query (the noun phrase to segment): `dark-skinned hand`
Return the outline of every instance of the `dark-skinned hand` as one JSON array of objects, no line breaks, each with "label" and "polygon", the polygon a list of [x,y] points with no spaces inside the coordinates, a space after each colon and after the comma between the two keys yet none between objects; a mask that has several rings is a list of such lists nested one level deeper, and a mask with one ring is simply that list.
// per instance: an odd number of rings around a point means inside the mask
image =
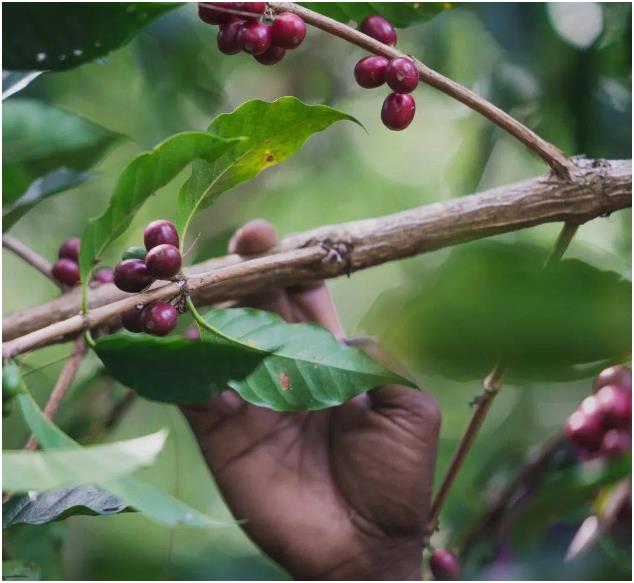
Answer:
[{"label": "dark-skinned hand", "polygon": [[[206,461],[235,519],[244,519],[243,528],[256,545],[298,579],[421,579],[421,555],[430,501],[440,417],[433,399],[427,394],[401,385],[380,387],[335,408],[305,413],[281,413],[248,404],[230,389],[207,402],[183,408]],[[320,324],[342,339],[344,335],[327,286],[321,281],[305,287],[272,291],[249,300],[248,305],[276,312],[289,322],[311,321]],[[256,219],[239,230],[230,241],[230,251],[243,255],[264,253],[276,243],[276,232],[270,224]]]}]

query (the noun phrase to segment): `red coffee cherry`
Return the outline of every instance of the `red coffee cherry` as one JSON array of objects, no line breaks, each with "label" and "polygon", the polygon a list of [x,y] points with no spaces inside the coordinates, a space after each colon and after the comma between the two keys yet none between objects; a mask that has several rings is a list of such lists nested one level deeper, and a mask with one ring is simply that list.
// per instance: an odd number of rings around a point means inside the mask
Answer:
[{"label": "red coffee cherry", "polygon": [[385,18],[379,15],[369,15],[361,23],[360,28],[361,32],[387,45],[394,46],[397,40],[397,35],[395,30],[391,23]]},{"label": "red coffee cherry", "polygon": [[438,549],[430,556],[430,568],[435,579],[445,581],[460,581],[461,571],[460,565],[457,559],[452,553],[445,549]]},{"label": "red coffee cherry", "polygon": [[80,246],[80,238],[75,237],[65,240],[59,248],[58,253],[58,259],[66,258],[78,262],[79,258]]},{"label": "red coffee cherry", "polygon": [[271,46],[268,50],[263,53],[258,55],[254,55],[255,60],[262,64],[267,65],[272,65],[277,63],[281,61],[284,57],[286,53],[285,49],[275,46]]},{"label": "red coffee cherry", "polygon": [[392,60],[389,64],[385,73],[385,79],[390,88],[399,93],[410,93],[415,90],[418,85],[419,79],[419,75],[413,60],[405,57],[401,57]]},{"label": "red coffee cherry", "polygon": [[272,25],[272,42],[275,46],[286,49],[293,49],[298,47],[303,41],[306,35],[307,29],[305,24],[302,18],[292,13],[282,13],[277,15]]},{"label": "red coffee cherry", "polygon": [[354,75],[357,82],[362,88],[375,88],[381,86],[386,81],[386,71],[390,62],[387,58],[380,56],[369,56],[360,60],[356,65],[354,71]]},{"label": "red coffee cherry", "polygon": [[117,287],[123,291],[131,293],[140,292],[152,283],[153,279],[148,272],[145,262],[138,259],[126,259],[116,265],[114,271],[114,282]]},{"label": "red coffee cherry", "polygon": [[617,385],[622,387],[631,392],[632,390],[632,371],[629,367],[621,365],[616,365],[603,370],[596,378],[594,391],[596,392],[604,386],[609,385]]},{"label": "red coffee cherry", "polygon": [[239,31],[237,35],[238,42],[244,51],[253,55],[260,55],[268,50],[272,43],[271,27],[267,24],[255,21],[250,21],[243,26]]},{"label": "red coffee cherry", "polygon": [[141,322],[141,318],[143,307],[135,307],[132,309],[122,313],[121,316],[122,326],[127,330],[131,332],[138,333],[143,331],[143,327]]},{"label": "red coffee cherry", "polygon": [[179,238],[178,233],[174,224],[167,220],[157,220],[150,223],[146,228],[144,232],[144,240],[145,246],[148,251],[154,247],[161,244],[169,244],[179,248]]},{"label": "red coffee cherry", "polygon": [[235,2],[235,9],[241,12],[247,14],[240,14],[241,18],[258,19],[266,10],[266,2]]},{"label": "red coffee cherry", "polygon": [[224,23],[229,21],[233,13],[227,11],[235,10],[235,3],[231,2],[205,2],[203,3],[198,3],[198,12],[199,18],[208,24],[216,25]]},{"label": "red coffee cherry", "polygon": [[141,324],[144,331],[150,334],[158,336],[164,336],[168,334],[175,328],[177,321],[178,313],[175,307],[168,303],[159,301],[144,308],[141,315]]},{"label": "red coffee cherry", "polygon": [[625,430],[612,429],[607,431],[603,437],[601,448],[601,453],[608,457],[617,457],[624,454],[631,449],[631,435]]},{"label": "red coffee cherry", "polygon": [[601,445],[603,437],[604,429],[602,421],[602,415],[598,414],[585,415],[582,411],[577,410],[568,418],[564,432],[567,439],[574,445],[581,448],[586,448],[592,451],[598,450]]},{"label": "red coffee cherry", "polygon": [[631,426],[632,414],[632,397],[630,392],[616,385],[606,385],[599,390],[596,395],[596,400],[604,415],[606,425],[610,427],[623,428],[627,428]]},{"label": "red coffee cherry", "polygon": [[163,244],[152,248],[148,253],[145,260],[148,273],[153,277],[157,279],[168,279],[175,276],[180,271],[182,260],[180,252],[175,246],[167,244]]},{"label": "red coffee cherry", "polygon": [[79,267],[76,261],[68,258],[62,258],[53,264],[52,269],[52,274],[55,279],[62,284],[68,286],[72,286],[76,284],[80,281],[80,276]]},{"label": "red coffee cherry", "polygon": [[415,115],[416,107],[414,98],[410,94],[392,93],[388,95],[383,104],[381,112],[381,118],[385,126],[392,130],[398,131],[404,129],[409,126]]},{"label": "red coffee cherry", "polygon": [[101,284],[109,283],[113,283],[114,279],[114,275],[112,269],[108,268],[102,268],[95,272],[92,278],[94,282]]},{"label": "red coffee cherry", "polygon": [[245,20],[238,18],[232,18],[230,21],[221,25],[217,37],[217,44],[220,51],[225,54],[230,55],[239,53],[242,49],[241,45],[238,43],[237,36],[240,29],[244,26]]}]

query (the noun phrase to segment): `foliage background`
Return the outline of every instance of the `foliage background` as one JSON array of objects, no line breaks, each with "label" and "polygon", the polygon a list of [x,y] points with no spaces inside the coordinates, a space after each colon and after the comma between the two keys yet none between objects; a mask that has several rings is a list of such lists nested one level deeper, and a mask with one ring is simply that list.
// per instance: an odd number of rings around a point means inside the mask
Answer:
[{"label": "foliage background", "polygon": [[[384,129],[379,116],[384,90],[362,91],[355,83],[351,71],[363,52],[311,29],[304,45],[275,67],[261,67],[246,55],[225,57],[215,48],[215,30],[198,21],[193,3],[159,19],[128,45],[100,61],[63,73],[42,75],[21,93],[68,109],[128,138],[115,144],[97,165],[98,178],[43,203],[18,223],[12,232],[52,261],[61,240],[81,233],[88,218],[101,213],[120,170],[131,157],[179,130],[204,129],[217,113],[230,111],[247,99],[294,95],[309,103],[326,103],[357,116],[369,132],[342,123],[315,137],[294,159],[234,191],[198,217],[192,232],[201,233],[193,254],[199,257],[221,254],[231,231],[250,218],[263,217],[275,224],[281,235],[325,224],[377,216],[519,180],[546,171],[542,162],[517,142],[462,105],[425,86],[417,91],[417,117],[408,130],[397,134]],[[531,3],[465,4],[426,23],[399,32],[399,46],[446,75],[486,96],[567,152],[606,158],[631,158],[631,4],[550,5]],[[43,527],[13,528],[8,543],[12,558],[33,559],[42,565],[44,578],[101,579],[267,579],[287,576],[261,554],[238,529],[166,529],[131,514],[102,518],[78,517]],[[557,431],[590,386],[590,379],[565,383],[525,383],[504,388],[448,502],[436,544],[469,524],[499,484],[531,446]],[[103,378],[83,383],[81,377],[58,416],[62,428],[81,440],[130,438],[169,426],[171,437],[156,466],[142,472],[145,478],[214,516],[228,516],[182,417],[174,407],[138,400],[115,428],[105,433],[99,421],[124,391]],[[406,281],[408,273],[435,269],[448,255],[444,251],[368,270],[330,283],[348,334],[364,333],[363,318],[382,293]],[[627,211],[582,226],[568,254],[631,277],[631,212]],[[470,415],[469,401],[480,390],[477,382],[462,383],[417,371],[444,411],[437,475],[441,475]],[[583,511],[551,529],[541,552],[518,553],[503,576],[517,578],[568,578],[576,574],[552,558],[566,546]],[[57,290],[9,253],[3,253],[3,313],[49,300]],[[177,180],[147,204],[111,254],[141,240],[143,227],[152,219],[174,215],[174,194],[182,180]],[[631,561],[609,561],[600,553],[584,566],[584,578],[628,577]],[[560,227],[554,223],[500,238],[507,241],[536,243],[547,252]],[[60,370],[58,363],[26,377],[36,397],[43,403]],[[28,435],[17,414],[4,420],[3,447],[20,448]],[[69,345],[51,347],[28,356],[24,361],[34,368],[69,352]],[[80,376],[89,380],[98,362],[88,358]],[[471,575],[486,578],[493,574],[477,567]],[[254,485],[253,496],[267,496]]]}]

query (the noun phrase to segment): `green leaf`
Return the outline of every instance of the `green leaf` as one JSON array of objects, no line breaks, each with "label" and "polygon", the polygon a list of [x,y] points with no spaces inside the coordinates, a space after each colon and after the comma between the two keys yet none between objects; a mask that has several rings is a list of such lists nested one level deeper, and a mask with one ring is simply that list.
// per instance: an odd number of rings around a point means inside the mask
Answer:
[{"label": "green leaf", "polygon": [[3,232],[7,230],[32,208],[46,198],[53,195],[75,187],[81,184],[91,178],[91,174],[63,167],[54,170],[30,184],[26,191],[12,203],[3,208]]},{"label": "green leaf", "polygon": [[7,361],[2,368],[2,387],[3,401],[11,399],[17,395],[24,391],[19,367],[15,361]]},{"label": "green leaf", "polygon": [[116,478],[153,463],[164,445],[168,432],[161,431],[154,434],[129,440],[80,448],[74,447],[35,452],[15,451],[2,451],[3,475],[3,491],[26,492],[32,491],[43,492],[66,486],[82,484],[93,484]]},{"label": "green leaf", "polygon": [[104,490],[93,486],[82,485],[55,490],[36,495],[13,496],[10,500],[3,505],[2,513],[3,529],[16,524],[25,524],[40,525],[78,515],[106,515],[115,514],[130,510],[128,505]]},{"label": "green leaf", "polygon": [[[97,485],[106,490],[130,506],[143,513],[156,522],[169,526],[180,524],[199,527],[208,526],[226,526],[227,523],[214,519],[196,510],[179,500],[155,488],[149,484],[133,476],[124,476],[111,480],[107,480]],[[27,425],[34,435],[41,446],[46,449],[69,448],[82,448],[78,444],[47,419],[37,405],[28,392],[16,396]]]},{"label": "green leaf", "polygon": [[2,562],[2,579],[8,581],[39,581],[41,578],[41,571],[39,565],[30,561],[16,560],[8,560]]},{"label": "green leaf", "polygon": [[363,326],[373,334],[381,336],[384,345],[389,346],[411,366],[427,373],[468,380],[484,377],[496,362],[501,361],[508,367],[510,382],[527,380],[560,381],[591,376],[609,363],[627,361],[631,352],[631,282],[612,272],[602,271],[580,260],[565,259],[547,270],[542,268],[548,249],[533,246],[490,241],[464,245],[454,251],[444,263],[433,271],[411,270],[409,283],[383,295],[366,318]]},{"label": "green leaf", "polygon": [[243,140],[236,144],[220,159],[213,164],[203,161],[194,164],[191,177],[180,191],[178,199],[179,204],[177,225],[183,242],[189,225],[196,211],[209,205],[223,192],[253,178],[263,170],[281,163],[296,153],[313,134],[323,131],[337,121],[344,120],[360,123],[348,114],[323,105],[306,105],[296,98],[287,96],[272,102],[252,100],[243,104],[233,112],[217,116],[208,129],[209,134],[225,139],[229,139],[244,136]]},{"label": "green leaf", "polygon": [[109,244],[126,230],[136,213],[151,194],[168,183],[187,165],[197,159],[203,159],[210,163],[214,162],[239,140],[239,138],[228,140],[202,132],[183,132],[172,136],[157,146],[151,151],[142,153],[130,162],[119,177],[107,208],[101,216],[90,220],[82,236],[79,262],[82,282],[85,289],[90,278],[90,274],[100,255]]},{"label": "green leaf", "polygon": [[127,43],[141,30],[162,14],[180,7],[181,3],[140,2],[136,3],[26,3],[9,3],[3,6],[3,68],[17,70],[66,70],[104,56]]},{"label": "green leaf", "polygon": [[355,2],[312,2],[308,3],[299,3],[309,9],[344,23],[351,21],[358,23],[368,15],[379,14],[385,17],[397,28],[404,28],[430,19],[448,9],[454,8],[460,3],[410,2],[385,2],[381,3]]},{"label": "green leaf", "polygon": [[160,338],[143,335],[118,334],[97,340],[96,351],[114,377],[146,398],[174,403],[189,403],[203,401],[230,386],[249,402],[280,411],[296,411],[315,410],[339,405],[359,394],[382,384],[398,382],[408,384],[405,380],[374,362],[363,351],[341,344],[326,330],[314,324],[287,324],[278,316],[269,312],[250,309],[231,309],[208,312],[204,319],[223,334],[235,340],[230,343],[218,338],[215,333],[202,329],[200,342],[176,338]]}]

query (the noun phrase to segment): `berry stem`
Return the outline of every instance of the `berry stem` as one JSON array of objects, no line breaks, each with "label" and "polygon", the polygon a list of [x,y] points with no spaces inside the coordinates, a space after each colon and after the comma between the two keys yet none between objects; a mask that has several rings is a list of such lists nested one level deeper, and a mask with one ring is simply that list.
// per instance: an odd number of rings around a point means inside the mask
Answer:
[{"label": "berry stem", "polygon": [[52,265],[43,257],[26,245],[11,235],[2,235],[2,246],[11,251],[50,280],[62,290],[67,289],[52,276]]},{"label": "berry stem", "polygon": [[[442,507],[453,485],[466,458],[474,443],[496,396],[500,392],[506,368],[503,363],[498,362],[483,382],[484,391],[475,399],[475,408],[466,430],[451,461],[445,476],[433,501],[427,525],[427,530],[429,537],[435,530]],[[550,267],[560,260],[569,246],[579,225],[569,223],[565,223],[545,263],[545,269]]]},{"label": "berry stem", "polygon": [[[415,63],[421,80],[468,106],[505,130],[538,154],[560,178],[570,179],[576,166],[560,149],[542,138],[523,124],[493,104],[461,85],[430,68],[418,60],[410,57]],[[277,2],[270,5],[275,13],[290,12],[298,15],[307,23],[369,51],[374,54],[384,56],[390,59],[409,57],[395,48],[382,43],[344,24],[299,5],[288,2]]]}]

